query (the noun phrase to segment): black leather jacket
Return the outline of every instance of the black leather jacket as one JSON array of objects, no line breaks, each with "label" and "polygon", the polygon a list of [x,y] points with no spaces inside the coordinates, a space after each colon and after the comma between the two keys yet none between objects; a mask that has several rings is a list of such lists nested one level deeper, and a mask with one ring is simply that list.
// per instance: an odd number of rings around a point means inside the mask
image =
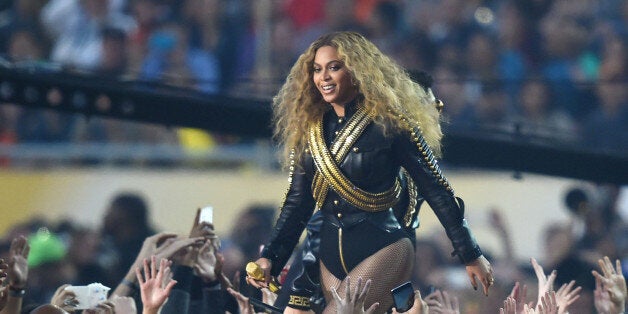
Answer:
[{"label": "black leather jacket", "polygon": [[[380,126],[371,123],[363,132],[346,158],[339,166],[348,179],[357,186],[370,192],[381,192],[390,188],[401,167],[405,168],[417,186],[419,195],[424,198],[433,210],[444,228],[454,248],[452,255],[457,255],[463,264],[472,261],[483,254],[470,231],[464,217],[464,206],[461,200],[455,197],[447,182],[442,176],[434,159],[422,138],[413,137],[410,131],[386,136]],[[272,233],[270,242],[262,252],[262,256],[272,261],[271,275],[278,275],[289,258],[312,214],[315,204],[311,191],[311,186],[315,168],[311,155],[306,154],[300,166],[296,166],[291,176],[291,183],[279,217]],[[377,213],[368,213],[348,203],[331,189],[321,208],[323,215],[333,223],[346,224],[358,223],[366,219],[382,229],[399,229],[400,226],[392,211],[385,211],[391,214]],[[333,140],[335,133],[346,121],[337,117],[332,109],[325,114],[324,127],[326,140],[328,144]],[[347,119],[354,113],[355,107],[346,107]],[[342,213],[342,218],[338,218],[338,212]],[[415,129],[415,135],[421,133]]]}]

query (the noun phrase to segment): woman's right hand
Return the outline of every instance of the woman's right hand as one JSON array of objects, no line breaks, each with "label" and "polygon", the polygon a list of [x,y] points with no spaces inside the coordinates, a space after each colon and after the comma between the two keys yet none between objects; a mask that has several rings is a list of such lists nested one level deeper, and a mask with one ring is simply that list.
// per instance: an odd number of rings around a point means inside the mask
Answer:
[{"label": "woman's right hand", "polygon": [[264,288],[268,288],[268,284],[269,284],[271,280],[271,276],[270,271],[272,266],[272,262],[266,258],[260,258],[255,262],[260,268],[264,274],[264,280],[259,280],[254,278],[247,273],[246,281],[250,285],[254,287],[259,289]]}]

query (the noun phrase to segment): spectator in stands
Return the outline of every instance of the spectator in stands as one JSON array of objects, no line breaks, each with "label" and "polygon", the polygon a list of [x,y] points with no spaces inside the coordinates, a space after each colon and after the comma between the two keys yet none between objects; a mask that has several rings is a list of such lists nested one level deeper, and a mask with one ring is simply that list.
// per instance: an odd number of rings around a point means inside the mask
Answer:
[{"label": "spectator in stands", "polygon": [[560,285],[569,283],[571,280],[575,280],[576,284],[589,292],[594,290],[594,280],[586,272],[594,266],[588,260],[584,258],[574,246],[574,239],[570,229],[566,226],[558,224],[554,224],[547,227],[544,235],[545,243],[544,254],[545,252],[544,264],[550,269],[555,269],[557,272],[556,283]]},{"label": "spectator in stands", "polygon": [[[14,118],[16,129],[17,141],[21,143],[44,142],[66,142],[70,140],[73,132],[75,120],[69,115],[51,111],[44,111],[40,109],[27,108],[7,107],[5,110],[13,109]],[[9,38],[8,47],[8,53],[12,60],[24,62],[41,62],[46,58],[45,49],[40,39],[43,37],[32,28],[19,28],[14,31]]]},{"label": "spectator in stands", "polygon": [[100,263],[98,259],[100,250],[102,244],[102,240],[99,233],[95,230],[83,227],[74,227],[69,232],[68,248],[67,253],[67,262],[73,265],[75,269],[74,274],[75,279],[68,283],[79,285],[86,285],[97,282],[109,287],[117,283]]},{"label": "spectator in stands", "polygon": [[237,223],[232,230],[229,240],[241,248],[245,255],[245,260],[252,260],[258,256],[262,245],[266,243],[271,234],[275,212],[275,208],[271,206],[259,204],[257,205],[252,205],[245,209],[236,220]]},{"label": "spectator in stands", "polygon": [[143,61],[148,51],[148,45],[150,36],[167,17],[170,9],[165,3],[157,0],[134,0],[130,2],[130,13],[138,26],[128,34],[128,47],[129,73],[135,77],[139,75]]},{"label": "spectator in stands", "polygon": [[506,131],[512,121],[512,115],[506,94],[501,83],[496,81],[481,82],[481,92],[477,103],[472,106],[467,107],[468,111],[462,114],[461,118],[470,121],[470,124],[477,128],[484,129],[499,129]]},{"label": "spectator in stands", "polygon": [[499,48],[497,52],[496,70],[498,78],[505,81],[504,87],[512,102],[519,91],[521,83],[529,72],[529,68],[530,60],[526,54],[525,48],[530,46],[529,42],[533,29],[529,27],[527,21],[514,2],[504,2],[497,11],[498,16],[496,18],[500,24],[496,30],[497,34],[496,43]]},{"label": "spectator in stands", "polygon": [[[6,145],[6,146],[14,144],[17,142],[17,136],[15,123],[13,122],[16,120],[9,115],[13,112],[15,112],[14,108],[8,106],[0,107],[0,145]],[[0,158],[0,167],[5,167],[10,165],[10,158]]]},{"label": "spectator in stands", "polygon": [[87,70],[95,70],[101,63],[102,57],[103,31],[104,27],[114,27],[129,32],[136,26],[133,19],[123,14],[113,0],[52,0],[47,3],[41,14],[41,20],[53,41],[53,45],[50,59],[70,67],[76,67]]},{"label": "spectator in stands", "polygon": [[154,81],[161,80],[168,84],[183,87],[194,87],[201,91],[209,93],[217,93],[220,85],[220,70],[217,58],[212,52],[191,47],[189,43],[190,33],[183,27],[175,23],[170,23],[163,26],[152,34],[149,40],[148,52],[142,66],[141,78]]},{"label": "spectator in stands", "polygon": [[46,56],[44,47],[40,40],[41,35],[36,29],[24,27],[15,29],[7,38],[7,55],[14,61],[35,61],[39,62],[44,61]]},{"label": "spectator in stands", "polygon": [[110,275],[112,281],[117,282],[124,276],[127,269],[131,266],[143,243],[145,238],[155,233],[150,223],[150,214],[148,204],[142,195],[132,192],[122,192],[115,195],[109,204],[105,214],[101,232],[103,237],[104,245],[104,250],[101,257],[105,259],[104,265]]},{"label": "spectator in stands", "polygon": [[[39,18],[40,12],[44,3],[43,1],[35,0],[17,0],[13,1],[6,1],[12,5],[8,10],[0,12],[0,54],[9,53],[9,42],[14,33],[22,29],[27,29],[32,30],[35,34],[41,33],[41,24]],[[44,36],[38,36],[38,41],[42,47],[47,47],[48,44]]]},{"label": "spectator in stands", "polygon": [[592,107],[591,96],[586,84],[578,84],[588,82],[590,78],[584,67],[585,63],[581,62],[582,58],[587,54],[587,43],[591,32],[575,18],[560,11],[557,4],[554,9],[544,19],[541,30],[542,36],[542,46],[546,55],[542,71],[544,77],[548,82],[557,107],[578,118],[587,113]]},{"label": "spectator in stands", "polygon": [[368,17],[365,23],[367,30],[366,36],[384,53],[391,56],[397,46],[403,39],[406,34],[403,28],[404,23],[401,4],[397,2],[389,1],[379,1],[374,7],[373,11]]},{"label": "spectator in stands", "polygon": [[601,65],[596,90],[599,101],[598,107],[589,114],[582,129],[582,137],[587,144],[595,146],[597,149],[608,150],[626,154],[628,150],[628,63],[628,52],[625,41],[615,37],[607,46],[607,51]]},{"label": "spectator in stands", "polygon": [[102,32],[102,58],[97,70],[102,75],[113,77],[119,77],[127,73],[128,69],[128,56],[129,54],[127,42],[127,37],[125,32],[119,29],[113,28],[105,28]]},{"label": "spectator in stands", "polygon": [[51,299],[58,287],[67,283],[73,282],[74,276],[74,268],[72,264],[67,262],[67,247],[60,237],[46,228],[42,228],[36,233],[28,235],[28,241],[30,248],[28,260],[28,292],[25,296],[25,304],[41,304],[48,303]]},{"label": "spectator in stands", "polygon": [[472,105],[467,100],[465,93],[461,92],[464,88],[464,84],[456,75],[456,69],[450,65],[440,64],[434,69],[434,79],[435,77],[434,88],[435,94],[439,96],[444,103],[443,114],[443,118],[447,123],[443,126],[448,127],[467,127],[472,122],[466,119],[466,114],[472,109]]},{"label": "spectator in stands", "polygon": [[570,115],[565,111],[554,108],[553,103],[553,99],[549,87],[540,80],[536,79],[530,79],[523,84],[516,100],[517,108],[522,126],[521,130],[523,133],[548,138],[555,137],[567,141],[572,141],[576,139],[577,130],[574,122]]}]

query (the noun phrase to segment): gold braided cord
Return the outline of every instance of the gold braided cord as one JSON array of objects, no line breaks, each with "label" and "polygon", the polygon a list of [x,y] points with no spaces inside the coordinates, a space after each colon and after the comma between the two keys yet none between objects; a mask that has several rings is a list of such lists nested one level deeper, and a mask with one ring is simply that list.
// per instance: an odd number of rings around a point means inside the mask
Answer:
[{"label": "gold braided cord", "polygon": [[404,223],[406,227],[410,227],[412,223],[412,217],[416,211],[418,192],[417,187],[413,179],[409,175],[406,169],[401,167],[402,175],[406,177],[407,186],[409,201],[408,207],[405,215],[404,216]]},{"label": "gold braided cord", "polygon": [[[353,145],[366,126],[370,123],[370,119],[364,107],[359,105],[358,109],[354,115],[340,131],[335,142],[332,144],[331,153],[335,158],[336,163],[342,162]],[[321,207],[327,195],[329,186],[325,181],[318,171],[317,171],[314,176],[312,187],[313,194],[316,201],[317,208]]]},{"label": "gold braided cord", "polygon": [[[313,189],[319,193],[314,195],[320,208],[324,200],[319,197],[327,192],[321,192],[321,186],[323,190],[332,187],[341,197],[353,205],[367,211],[375,212],[388,209],[398,201],[401,191],[401,185],[397,177],[391,189],[382,192],[372,193],[361,189],[353,184],[342,173],[327,147],[323,135],[323,122],[321,118],[316,127],[310,128],[309,142],[313,158],[317,167],[318,171],[325,181],[326,188],[315,180]],[[361,120],[351,118],[351,123],[356,123],[355,128],[353,133],[343,132],[344,136],[339,139],[338,152],[346,154],[355,141],[359,136],[356,131],[362,132],[365,127],[370,123],[370,117],[365,114]]]},{"label": "gold braided cord", "polygon": [[[371,122],[372,118],[366,111],[365,106],[359,106],[358,109],[354,115],[340,131],[334,143],[333,143],[330,151],[333,156],[336,163],[342,162],[353,145],[357,140],[366,127]],[[322,129],[322,118],[320,122],[321,127]]]},{"label": "gold braided cord", "polygon": [[316,201],[316,208],[321,208],[325,200],[329,190],[329,186],[325,181],[320,175],[318,171],[315,174],[314,179],[312,185],[312,191],[314,198]]},{"label": "gold braided cord", "polygon": [[[387,191],[376,193],[372,193],[362,190],[351,183],[340,171],[337,165],[333,161],[327,150],[323,150],[322,154],[315,154],[314,159],[317,164],[318,169],[326,179],[327,183],[342,197],[349,202],[367,211],[377,211],[384,210],[395,204],[398,199],[401,189],[399,182],[396,180],[392,188]],[[313,149],[319,150],[321,148],[313,143]],[[316,134],[320,132],[313,132]]]}]

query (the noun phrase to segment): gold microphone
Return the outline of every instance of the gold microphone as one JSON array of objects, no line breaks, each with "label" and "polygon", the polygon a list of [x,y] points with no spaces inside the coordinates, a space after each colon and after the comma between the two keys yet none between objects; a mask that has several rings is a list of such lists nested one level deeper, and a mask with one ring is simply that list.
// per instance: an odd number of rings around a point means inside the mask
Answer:
[{"label": "gold microphone", "polygon": [[[246,271],[249,276],[256,280],[261,281],[265,281],[264,272],[259,265],[254,262],[249,262],[246,266]],[[272,277],[271,281],[268,286],[270,291],[274,293],[278,293],[280,289],[280,287]]]}]

